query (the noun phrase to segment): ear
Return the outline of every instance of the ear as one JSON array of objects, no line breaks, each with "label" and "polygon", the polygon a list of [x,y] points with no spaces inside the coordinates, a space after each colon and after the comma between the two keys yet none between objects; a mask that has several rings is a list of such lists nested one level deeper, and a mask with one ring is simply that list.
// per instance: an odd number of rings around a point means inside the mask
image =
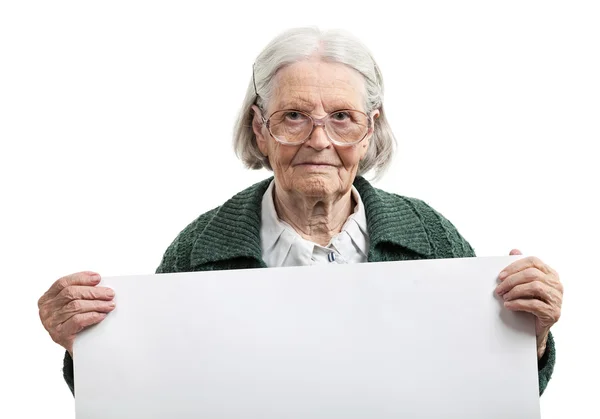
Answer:
[{"label": "ear", "polygon": [[368,135],[359,145],[360,149],[359,152],[360,160],[364,159],[367,153],[370,143],[371,135]]},{"label": "ear", "polygon": [[252,105],[251,109],[252,109],[254,113],[252,121],[252,126],[254,133],[256,137],[257,144],[260,150],[264,156],[268,155],[267,139],[263,134],[263,129],[264,127],[262,113],[260,109],[256,105]]},{"label": "ear", "polygon": [[378,119],[380,115],[380,110],[378,109],[376,109],[372,111],[370,115],[371,117],[374,121]]},{"label": "ear", "polygon": [[360,160],[363,160],[367,153],[370,143],[371,138],[374,132],[375,121],[379,118],[380,114],[380,113],[379,109],[376,109],[370,113],[370,116],[374,122],[373,123],[371,129],[371,130],[367,136],[360,144],[361,148],[360,153]]}]

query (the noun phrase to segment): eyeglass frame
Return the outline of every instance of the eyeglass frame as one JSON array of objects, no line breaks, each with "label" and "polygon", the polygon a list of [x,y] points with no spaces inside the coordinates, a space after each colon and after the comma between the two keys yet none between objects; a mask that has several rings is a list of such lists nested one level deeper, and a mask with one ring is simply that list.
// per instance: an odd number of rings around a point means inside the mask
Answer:
[{"label": "eyeglass frame", "polygon": [[[284,109],[275,111],[266,120],[261,113],[262,124],[266,126],[269,133],[277,142],[283,145],[287,145],[294,146],[304,144],[312,135],[317,126],[322,126],[328,140],[334,145],[342,147],[349,147],[357,145],[361,142],[373,131],[374,123],[371,116],[362,111],[351,109],[340,109],[332,112],[321,118],[314,118],[313,116],[306,112],[294,109]],[[362,113],[367,118],[369,125],[368,129],[364,136],[358,141],[350,143],[341,143],[331,138],[325,127],[325,120],[329,118],[333,113],[347,111]],[[285,142],[278,139],[271,131],[269,122],[274,113],[288,111],[297,112],[309,117],[313,124],[310,132],[304,140],[297,142]],[[255,63],[253,63],[252,70],[252,80],[255,93],[257,99],[261,97],[258,93],[255,76]],[[262,111],[255,100],[254,106],[257,106],[258,109]]]},{"label": "eyeglass frame", "polygon": [[[316,118],[306,112],[295,109],[284,109],[275,111],[266,120],[261,114],[262,124],[266,126],[271,136],[280,144],[294,146],[301,145],[310,139],[314,131],[317,126],[323,126],[323,129],[329,141],[336,146],[345,147],[355,146],[361,142],[372,132],[373,124],[372,117],[361,111],[353,109],[341,109],[333,111],[321,118]],[[335,113],[343,112],[348,111],[360,113],[366,117],[368,121],[368,127],[367,131],[361,139],[350,143],[343,143],[332,139],[325,126],[326,121]],[[289,142],[280,140],[271,132],[270,121],[273,115],[280,112],[296,112],[306,116],[312,121],[312,129],[303,141]]]}]

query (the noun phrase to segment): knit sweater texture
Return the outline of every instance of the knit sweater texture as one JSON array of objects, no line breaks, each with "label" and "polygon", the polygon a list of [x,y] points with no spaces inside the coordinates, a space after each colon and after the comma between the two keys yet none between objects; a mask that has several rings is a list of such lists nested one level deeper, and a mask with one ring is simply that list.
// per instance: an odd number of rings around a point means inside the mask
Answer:
[{"label": "knit sweater texture", "polygon": [[[272,177],[242,191],[220,206],[201,215],[181,231],[165,252],[156,273],[167,273],[234,269],[267,268],[261,257],[260,233],[261,207],[262,198]],[[422,200],[388,193],[374,187],[362,177],[356,177],[354,184],[358,191],[365,207],[370,243],[367,261],[373,262],[449,258],[476,257],[473,248],[458,232],[454,225]],[[553,372],[555,360],[555,347],[553,338],[550,333],[544,355],[538,362],[539,394],[543,393]],[[74,395],[73,359],[66,351],[63,363],[63,377]]]}]

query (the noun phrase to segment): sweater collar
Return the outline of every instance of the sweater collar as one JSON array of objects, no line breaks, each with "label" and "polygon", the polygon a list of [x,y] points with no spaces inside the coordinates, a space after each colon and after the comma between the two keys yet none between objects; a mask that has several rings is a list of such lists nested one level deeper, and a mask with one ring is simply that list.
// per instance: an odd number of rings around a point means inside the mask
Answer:
[{"label": "sweater collar", "polygon": [[354,184],[362,198],[366,210],[368,231],[371,242],[369,253],[369,261],[376,261],[375,253],[378,246],[387,243],[405,248],[426,258],[432,257],[433,253],[428,236],[421,219],[409,198],[389,193],[373,187],[364,177],[356,177]]},{"label": "sweater collar", "polygon": [[[190,260],[192,269],[203,264],[241,258],[253,259],[259,262],[259,267],[266,267],[261,257],[260,230],[262,198],[273,177],[270,177],[238,193],[219,207],[213,217],[198,236],[193,245]],[[361,177],[356,177],[354,182],[363,202],[367,216],[367,224],[370,240],[369,261],[377,260],[374,252],[378,245],[386,242],[406,248],[425,257],[431,256],[432,250],[422,222],[408,199],[381,191],[373,187],[368,181]]]}]

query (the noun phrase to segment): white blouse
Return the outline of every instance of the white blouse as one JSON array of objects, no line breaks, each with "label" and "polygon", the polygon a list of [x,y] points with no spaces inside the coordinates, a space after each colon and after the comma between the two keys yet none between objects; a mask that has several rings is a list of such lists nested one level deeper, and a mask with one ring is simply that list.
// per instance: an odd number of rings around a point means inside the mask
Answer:
[{"label": "white blouse", "polygon": [[273,179],[263,196],[261,211],[261,227],[260,234],[261,238],[262,258],[268,267],[299,266],[332,263],[356,263],[367,262],[367,256],[369,245],[366,216],[363,203],[358,192],[353,185],[351,193],[356,203],[354,211],[343,226],[342,231],[333,237],[328,245],[324,247],[301,237],[289,224],[279,219],[275,209],[273,194],[275,183]]}]

